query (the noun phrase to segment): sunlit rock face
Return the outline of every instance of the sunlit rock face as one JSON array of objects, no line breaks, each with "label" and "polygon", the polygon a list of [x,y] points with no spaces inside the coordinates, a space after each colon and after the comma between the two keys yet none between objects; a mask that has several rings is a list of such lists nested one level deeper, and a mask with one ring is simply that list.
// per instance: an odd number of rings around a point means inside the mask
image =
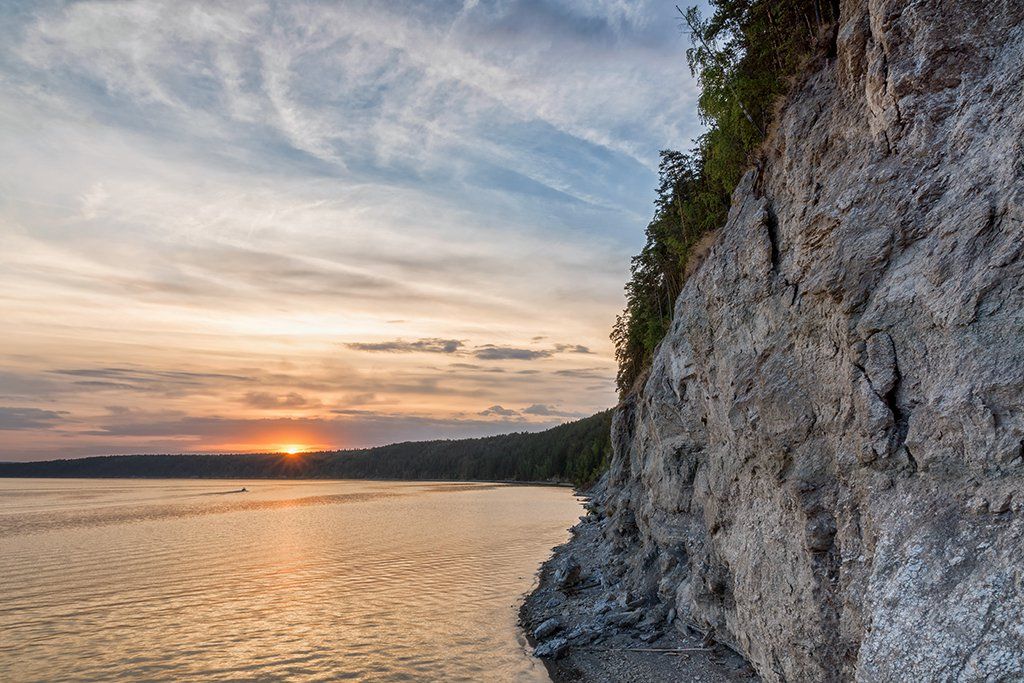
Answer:
[{"label": "sunlit rock face", "polygon": [[1008,680],[1024,673],[1024,311],[1024,3],[844,1],[833,55],[822,60],[789,100],[766,144],[766,156],[736,190],[728,223],[677,301],[675,321],[643,390],[620,405],[613,427],[616,451],[605,497],[605,550],[619,555],[609,564],[630,587],[672,603],[682,619],[738,649],[768,681]]}]

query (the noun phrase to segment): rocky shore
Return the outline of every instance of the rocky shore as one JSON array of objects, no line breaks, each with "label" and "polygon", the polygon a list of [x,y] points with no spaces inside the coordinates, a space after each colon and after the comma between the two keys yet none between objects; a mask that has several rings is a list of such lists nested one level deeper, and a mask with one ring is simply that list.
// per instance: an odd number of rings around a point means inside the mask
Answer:
[{"label": "rocky shore", "polygon": [[543,660],[553,680],[557,682],[620,681],[691,681],[705,683],[732,681],[758,681],[757,677],[742,657],[689,624],[666,602],[633,594],[624,587],[621,578],[603,540],[617,535],[609,519],[603,515],[604,487],[602,483],[592,491],[587,505],[588,513],[573,530],[572,540],[555,549],[553,556],[541,569],[538,588],[527,597],[520,611],[520,621],[537,656]]}]

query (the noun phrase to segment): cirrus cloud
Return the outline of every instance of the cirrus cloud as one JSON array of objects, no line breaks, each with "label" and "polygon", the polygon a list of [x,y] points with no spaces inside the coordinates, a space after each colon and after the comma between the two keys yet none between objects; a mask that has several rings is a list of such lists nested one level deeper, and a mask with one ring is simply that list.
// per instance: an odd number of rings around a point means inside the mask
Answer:
[{"label": "cirrus cloud", "polygon": [[[0,457],[200,449],[277,438],[274,430],[307,429],[319,442],[373,444],[401,438],[485,433],[511,421],[531,429],[575,413],[592,413],[614,402],[614,361],[607,336],[649,214],[659,149],[684,146],[701,129],[691,110],[695,93],[671,6],[649,0],[582,3],[554,0],[283,2],[213,3],[196,0],[93,0],[36,2],[0,3],[0,188],[0,280],[7,333],[0,341],[0,401],[9,406]],[[519,413],[478,415],[481,405]],[[537,397],[558,395],[558,406],[535,402]],[[107,415],[104,405],[133,406]]]},{"label": "cirrus cloud", "polygon": [[281,395],[265,392],[248,392],[242,399],[243,403],[251,407],[262,409],[301,408],[317,407],[321,405],[320,401],[310,399],[297,392],[291,392]]}]

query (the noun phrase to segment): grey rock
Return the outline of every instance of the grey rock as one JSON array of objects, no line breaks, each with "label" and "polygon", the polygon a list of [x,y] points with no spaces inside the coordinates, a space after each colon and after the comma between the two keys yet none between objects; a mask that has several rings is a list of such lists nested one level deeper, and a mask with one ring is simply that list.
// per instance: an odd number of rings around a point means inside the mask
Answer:
[{"label": "grey rock", "polygon": [[554,581],[557,588],[563,591],[573,589],[580,583],[581,577],[581,568],[578,562],[568,558],[566,562],[556,570],[554,577]]},{"label": "grey rock", "polygon": [[835,522],[830,515],[823,514],[815,517],[806,524],[805,531],[806,548],[814,552],[824,552],[828,550],[833,546],[834,538],[837,532]]},{"label": "grey rock", "polygon": [[564,638],[572,644],[576,646],[581,646],[589,644],[599,635],[592,625],[585,624],[581,624],[564,634]]},{"label": "grey rock", "polygon": [[979,495],[975,495],[968,499],[967,504],[967,508],[971,513],[978,514],[982,514],[989,511],[989,501],[985,498]]},{"label": "grey rock", "polygon": [[[728,220],[676,301],[674,320],[642,388],[622,402],[613,418],[613,460],[594,504],[604,511],[600,544],[591,550],[628,591],[647,596],[654,590],[684,620],[744,655],[765,681],[1024,680],[1024,519],[1004,494],[1024,489],[1024,91],[1024,2],[843,0],[833,59],[822,59],[783,105],[758,162],[734,192]],[[612,611],[608,623],[619,623],[625,613]]]},{"label": "grey rock", "polygon": [[534,634],[535,639],[539,641],[547,639],[562,629],[563,625],[560,619],[556,617],[552,617],[543,622],[535,629]]},{"label": "grey rock", "polygon": [[643,616],[641,610],[635,610],[631,611],[623,611],[617,612],[607,615],[606,620],[608,624],[623,628],[637,624]]},{"label": "grey rock", "polygon": [[537,646],[534,650],[534,655],[539,658],[546,658],[557,659],[564,655],[570,645],[566,638],[558,637],[545,642]]},{"label": "grey rock", "polygon": [[996,514],[1002,514],[1010,511],[1012,502],[1012,494],[1008,494],[997,498],[997,501],[991,505],[989,511]]},{"label": "grey rock", "polygon": [[633,597],[627,596],[625,600],[625,607],[629,610],[633,610],[638,608],[642,606],[646,603],[645,599],[641,597]]},{"label": "grey rock", "polygon": [[554,609],[561,605],[564,601],[564,598],[559,594],[555,593],[546,601],[544,607],[548,610]]}]

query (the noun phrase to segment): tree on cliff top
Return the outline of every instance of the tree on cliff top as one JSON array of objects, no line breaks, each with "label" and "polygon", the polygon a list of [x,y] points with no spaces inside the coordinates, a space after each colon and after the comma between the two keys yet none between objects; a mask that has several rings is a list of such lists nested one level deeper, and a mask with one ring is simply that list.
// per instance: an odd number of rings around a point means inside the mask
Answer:
[{"label": "tree on cliff top", "polygon": [[619,366],[617,384],[622,395],[629,392],[649,368],[656,347],[670,327],[675,302],[682,290],[687,261],[696,242],[725,223],[732,193],[765,137],[777,99],[786,93],[793,76],[801,71],[807,59],[821,48],[824,27],[833,26],[839,15],[838,0],[712,0],[713,16],[704,20],[696,7],[680,13],[684,29],[692,38],[686,60],[701,89],[697,111],[707,129],[690,152],[662,151],[654,216],[646,229],[646,246],[631,261],[631,277],[625,288],[627,306],[617,318],[611,334]]}]

